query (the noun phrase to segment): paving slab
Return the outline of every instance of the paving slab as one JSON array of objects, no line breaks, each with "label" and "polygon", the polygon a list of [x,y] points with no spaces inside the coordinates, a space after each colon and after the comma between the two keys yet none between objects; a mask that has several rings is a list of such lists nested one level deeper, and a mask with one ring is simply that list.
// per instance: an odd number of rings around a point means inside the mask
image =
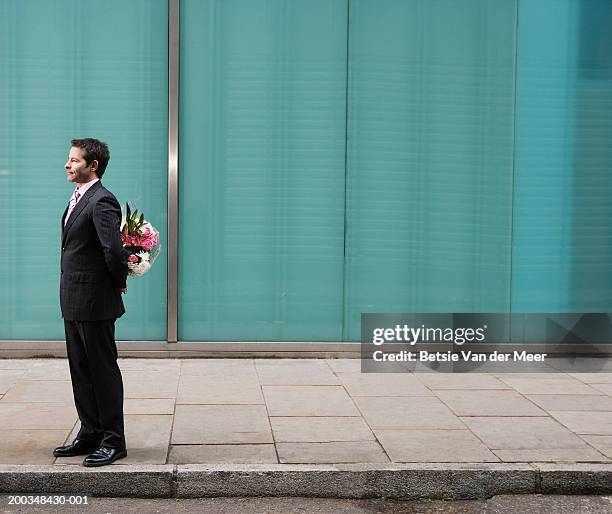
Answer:
[{"label": "paving slab", "polygon": [[268,417],[265,406],[259,405],[177,405],[176,409],[171,444],[213,444],[272,443],[273,439]]},{"label": "paving slab", "polygon": [[611,462],[604,454],[591,448],[571,448],[569,449],[527,449],[495,450],[493,451],[502,461],[510,463],[517,462]]},{"label": "paving slab", "polygon": [[446,389],[475,389],[479,390],[484,389],[509,389],[510,387],[495,376],[489,374],[475,373],[415,373],[415,375],[424,385],[433,390]]},{"label": "paving slab", "polygon": [[52,450],[62,442],[66,437],[69,431],[68,429],[60,430],[29,429],[23,430],[6,430],[2,429],[0,432],[0,464],[52,464],[55,458],[52,454]]},{"label": "paving slab", "polygon": [[499,460],[470,430],[393,430],[375,429],[375,433],[381,444],[393,462],[499,462]]},{"label": "paving slab", "polygon": [[543,409],[547,411],[612,411],[612,398],[606,395],[537,395],[525,395],[528,399]]},{"label": "paving slab", "polygon": [[278,458],[274,444],[232,444],[228,445],[172,445],[169,452],[168,463],[180,464],[225,464],[229,463],[244,464],[255,464],[278,463]]},{"label": "paving slab", "polygon": [[514,390],[437,390],[435,395],[458,416],[547,416],[545,412]]},{"label": "paving slab", "polygon": [[239,377],[224,376],[214,377],[202,377],[194,375],[181,375],[178,387],[177,404],[217,404],[222,405],[237,404],[264,404],[264,400],[258,380],[255,376],[249,377],[245,376]]},{"label": "paving slab", "polygon": [[358,416],[359,413],[352,400],[343,387],[339,386],[262,386],[264,396],[268,410],[270,416]]},{"label": "paving slab", "polygon": [[71,381],[69,365],[67,360],[51,360],[47,361],[37,362],[30,367],[22,377],[23,380],[58,380]]},{"label": "paving slab", "polygon": [[154,359],[132,358],[120,358],[118,361],[119,366],[122,371],[151,371],[174,372],[180,372],[182,361],[179,359]]},{"label": "paving slab", "polygon": [[465,425],[437,398],[433,397],[356,397],[355,401],[368,425],[373,429],[465,429]]},{"label": "paving slab", "polygon": [[73,393],[71,381],[51,380],[40,380],[32,381],[20,380],[3,396],[2,403],[68,403],[73,402]]},{"label": "paving slab", "polygon": [[580,437],[590,445],[595,448],[607,457],[612,459],[612,436],[583,435]]},{"label": "paving slab", "polygon": [[77,418],[77,414],[73,404],[65,403],[10,403],[3,398],[0,404],[0,428],[5,429],[33,429],[70,430],[74,425]]},{"label": "paving slab", "polygon": [[143,398],[126,398],[124,401],[124,414],[163,414],[172,415],[174,414],[175,400],[171,398],[159,398],[155,399]]},{"label": "paving slab", "polygon": [[547,360],[550,366],[560,371],[573,372],[603,372],[607,371],[612,372],[612,359],[601,358],[597,357],[548,357]]},{"label": "paving slab", "polygon": [[378,374],[352,373],[337,373],[337,375],[348,392],[352,397],[361,396],[433,396],[431,390],[426,387],[412,374],[386,374],[382,377]]},{"label": "paving slab", "polygon": [[8,359],[0,358],[0,370],[13,370],[18,369],[27,370],[38,361],[34,359]]},{"label": "paving slab", "polygon": [[601,393],[603,393],[609,396],[612,396],[612,384],[606,383],[592,383],[591,386],[592,387],[597,391]]},{"label": "paving slab", "polygon": [[361,372],[361,359],[324,359],[325,363],[335,372]]},{"label": "paving slab", "polygon": [[324,464],[335,463],[374,463],[389,462],[389,460],[378,443],[373,441],[362,441],[358,442],[327,442],[277,443],[276,446],[280,462],[293,464],[300,463]]},{"label": "paving slab", "polygon": [[531,373],[522,372],[507,372],[505,373],[501,372],[493,373],[496,377],[503,381],[507,378],[511,379],[536,380],[541,380],[560,379],[558,378],[567,379],[573,379],[569,375],[564,372],[558,371],[554,371],[550,373],[530,372]]},{"label": "paving slab", "polygon": [[145,371],[144,370],[123,370],[122,377],[124,388],[124,398],[168,398],[172,399],[176,398],[178,386],[179,376],[178,370],[167,370],[163,371],[157,370]]},{"label": "paving slab", "polygon": [[586,448],[584,441],[559,423],[548,417],[467,417],[461,418],[468,427],[487,447],[493,450],[502,449],[559,449]]},{"label": "paving slab", "polygon": [[328,442],[351,441],[371,441],[376,439],[362,417],[271,417],[270,419],[275,442]]},{"label": "paving slab", "polygon": [[6,393],[28,372],[24,369],[0,369],[0,394],[4,395]]},{"label": "paving slab", "polygon": [[169,447],[173,421],[173,417],[169,415],[128,415],[125,416],[125,431],[126,443],[128,447],[128,455],[121,463],[125,465],[142,464],[165,464],[167,459],[168,447]]},{"label": "paving slab", "polygon": [[568,411],[551,411],[550,414],[561,423],[573,432],[577,434],[600,435],[612,435],[612,412]]},{"label": "paving slab", "polygon": [[323,361],[313,361],[301,365],[296,368],[289,363],[279,363],[267,361],[263,363],[256,361],[255,364],[259,381],[263,385],[337,385],[340,383],[337,376],[333,372]]},{"label": "paving slab", "polygon": [[194,375],[202,377],[235,376],[233,377],[247,376],[256,377],[257,375],[253,359],[187,359],[182,361],[181,376]]},{"label": "paving slab", "polygon": [[599,395],[601,393],[589,386],[571,377],[566,376],[547,375],[541,378],[503,377],[502,380],[514,389],[523,394],[557,394],[580,395]]},{"label": "paving slab", "polygon": [[69,436],[65,442],[65,443],[69,443],[73,441],[76,437],[77,436],[79,431],[80,431],[81,424],[80,419],[77,418],[73,426]]},{"label": "paving slab", "polygon": [[604,372],[600,373],[591,373],[582,372],[578,373],[569,373],[569,375],[578,380],[585,383],[590,384],[594,383],[603,384],[612,384],[612,373],[608,373]]}]

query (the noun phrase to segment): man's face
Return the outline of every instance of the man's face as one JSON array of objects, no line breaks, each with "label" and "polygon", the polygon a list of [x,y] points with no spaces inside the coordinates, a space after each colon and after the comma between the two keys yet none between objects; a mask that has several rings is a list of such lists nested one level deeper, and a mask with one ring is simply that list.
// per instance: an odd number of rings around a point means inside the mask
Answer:
[{"label": "man's face", "polygon": [[83,184],[95,179],[96,178],[95,169],[97,169],[98,162],[94,159],[88,166],[84,157],[85,151],[84,149],[76,147],[71,147],[67,163],[64,165],[67,172],[67,181],[79,184]]}]

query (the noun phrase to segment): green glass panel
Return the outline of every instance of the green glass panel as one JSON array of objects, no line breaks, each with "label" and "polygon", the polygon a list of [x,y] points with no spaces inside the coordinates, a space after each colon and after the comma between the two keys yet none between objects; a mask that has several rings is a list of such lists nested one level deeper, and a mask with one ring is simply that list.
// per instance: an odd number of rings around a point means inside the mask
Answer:
[{"label": "green glass panel", "polygon": [[612,312],[612,52],[612,3],[608,0],[521,0],[520,10],[518,57],[515,204],[513,263],[512,310],[518,312]]},{"label": "green glass panel", "polygon": [[[133,201],[163,233],[162,243],[165,247],[167,188],[167,2],[163,0],[108,0],[101,2],[90,0],[3,0],[0,4],[0,188],[0,339],[52,340],[65,338],[59,305],[59,269],[61,217],[74,187],[66,181],[64,167],[73,137],[96,137],[110,144],[111,160],[102,181],[122,202]],[[127,313],[117,324],[117,339],[164,340],[166,331],[166,257],[164,252],[148,276],[129,280],[129,293],[124,297]]]},{"label": "green glass panel", "polygon": [[346,275],[345,290],[346,340],[359,340],[361,312],[504,312],[510,309],[510,256],[512,200],[516,7],[515,0],[482,1],[478,0],[356,0],[350,2],[347,191]]},{"label": "green glass panel", "polygon": [[180,168],[179,331],[180,340],[247,340],[324,341],[341,339],[344,225],[347,2],[339,0],[187,0],[181,2]]}]

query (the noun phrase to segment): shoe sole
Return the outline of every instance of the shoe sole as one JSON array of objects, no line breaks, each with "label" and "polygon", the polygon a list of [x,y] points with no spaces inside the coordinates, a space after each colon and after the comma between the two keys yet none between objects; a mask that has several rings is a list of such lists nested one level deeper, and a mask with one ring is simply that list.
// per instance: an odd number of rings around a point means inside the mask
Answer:
[{"label": "shoe sole", "polygon": [[84,449],[78,452],[72,453],[56,454],[55,450],[54,449],[53,456],[57,458],[70,457],[86,455],[88,455],[96,451],[100,445],[101,444],[101,440],[94,445],[86,449]]},{"label": "shoe sole", "polygon": [[81,452],[65,454],[56,454],[54,450],[53,455],[53,456],[57,458],[70,457],[86,455],[88,455],[94,452],[95,452],[98,447],[99,446],[96,446],[89,450],[84,450]]},{"label": "shoe sole", "polygon": [[83,461],[83,465],[86,467],[98,467],[111,464],[117,460],[124,458],[127,456],[127,451],[124,452],[119,454],[111,460],[110,461],[100,462],[99,463],[93,462],[89,462]]},{"label": "shoe sole", "polygon": [[94,448],[93,450],[85,452],[82,452],[70,454],[60,454],[58,455],[54,451],[53,456],[57,458],[72,457],[77,456],[88,455],[94,452],[97,448]]}]

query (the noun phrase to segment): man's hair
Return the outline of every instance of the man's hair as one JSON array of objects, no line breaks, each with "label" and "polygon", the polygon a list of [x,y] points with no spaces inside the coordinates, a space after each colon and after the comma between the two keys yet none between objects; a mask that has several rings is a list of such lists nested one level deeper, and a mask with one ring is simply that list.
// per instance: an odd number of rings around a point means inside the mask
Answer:
[{"label": "man's hair", "polygon": [[88,167],[94,159],[98,161],[98,167],[96,171],[98,178],[101,178],[104,173],[110,158],[109,150],[107,144],[99,140],[92,138],[86,138],[82,139],[73,139],[71,142],[72,147],[77,147],[85,150],[84,158]]}]

